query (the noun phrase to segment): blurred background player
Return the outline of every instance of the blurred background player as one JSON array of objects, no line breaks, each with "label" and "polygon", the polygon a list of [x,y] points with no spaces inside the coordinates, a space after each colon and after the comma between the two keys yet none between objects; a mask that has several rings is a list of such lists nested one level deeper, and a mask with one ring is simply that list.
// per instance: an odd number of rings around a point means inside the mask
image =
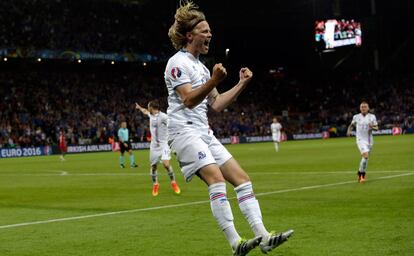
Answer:
[{"label": "blurred background player", "polygon": [[[278,234],[272,232],[268,232],[263,223],[260,206],[254,194],[252,184],[249,177],[223,145],[217,139],[209,128],[207,115],[208,105],[216,112],[220,112],[236,99],[249,83],[252,78],[253,74],[248,68],[241,68],[239,72],[239,82],[229,90],[220,94],[216,88],[227,76],[226,70],[221,63],[214,66],[211,78],[210,71],[199,59],[200,54],[207,54],[212,36],[210,28],[203,13],[191,2],[183,1],[176,11],[174,24],[170,27],[168,35],[174,47],[178,52],[169,59],[165,71],[165,80],[168,91],[168,108],[167,112],[169,120],[168,126],[169,140],[171,147],[176,153],[183,175],[188,183],[196,175],[202,179],[208,187],[211,210],[233,251],[233,255],[246,255],[253,249],[259,245],[263,253],[267,253],[283,243],[292,235],[293,230]],[[256,238],[248,240],[242,240],[234,225],[232,210],[227,198],[226,181],[233,185],[237,196],[239,207],[249,224]]]},{"label": "blurred background player", "polygon": [[271,125],[272,139],[274,143],[274,146],[277,153],[279,150],[279,145],[281,137],[281,132],[282,126],[278,121],[276,117],[273,117],[273,121]]},{"label": "blurred background player", "polygon": [[170,149],[168,145],[168,116],[164,113],[159,110],[159,103],[155,100],[149,102],[148,109],[143,108],[136,102],[136,109],[140,110],[143,114],[148,116],[150,120],[151,143],[150,146],[150,159],[151,167],[150,174],[152,178],[153,186],[152,195],[157,197],[159,188],[157,168],[157,163],[161,160],[170,178],[171,182],[171,186],[175,194],[180,194],[180,189],[176,181],[173,169],[169,162],[171,158],[171,153]]},{"label": "blurred background player", "polygon": [[373,139],[372,130],[378,130],[378,125],[376,117],[374,114],[369,113],[369,106],[367,102],[363,101],[360,105],[360,113],[353,116],[353,119],[350,125],[348,126],[347,135],[351,137],[353,127],[356,126],[356,142],[359,149],[362,157],[359,168],[358,173],[358,182],[365,182],[365,175],[367,167],[369,155],[373,145]]},{"label": "blurred background player", "polygon": [[120,154],[121,154],[119,159],[120,165],[121,168],[125,168],[125,162],[124,153],[126,150],[129,154],[130,166],[132,168],[138,167],[136,163],[135,162],[134,156],[132,150],[131,144],[129,141],[129,132],[127,128],[127,124],[125,121],[121,123],[121,127],[118,131],[118,135],[120,150]]},{"label": "blurred background player", "polygon": [[61,128],[59,132],[59,140],[58,138],[59,145],[59,149],[61,153],[60,157],[61,161],[65,161],[65,159],[64,157],[67,151],[67,145],[65,133],[64,128]]}]

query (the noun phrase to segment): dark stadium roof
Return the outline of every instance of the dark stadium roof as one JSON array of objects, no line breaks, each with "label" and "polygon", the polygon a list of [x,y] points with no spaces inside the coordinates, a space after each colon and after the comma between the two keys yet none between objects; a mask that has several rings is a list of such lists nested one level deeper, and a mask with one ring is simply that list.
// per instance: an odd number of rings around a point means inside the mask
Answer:
[{"label": "dark stadium roof", "polygon": [[[349,53],[350,48],[342,52],[337,52],[332,64],[336,64],[338,60],[347,59],[342,65],[372,65],[373,59],[373,50],[378,49],[380,59],[384,68],[393,67],[406,68],[409,59],[413,57],[413,50],[408,47],[414,41],[414,5],[411,0],[391,1],[327,0],[301,0],[289,1],[283,0],[261,1],[236,1],[232,0],[222,1],[200,0],[194,1],[205,13],[213,31],[213,42],[212,49],[216,55],[223,56],[226,48],[231,48],[232,57],[257,62],[276,64],[311,66],[319,56],[315,55],[314,32],[314,21],[318,19],[335,18],[343,18],[356,19],[362,22],[363,38],[363,46],[354,53]],[[153,1],[145,2],[143,7],[149,13],[159,12],[165,18],[161,19],[169,26],[172,22],[175,9],[179,1]],[[349,58],[348,54],[357,55],[356,58]]]}]

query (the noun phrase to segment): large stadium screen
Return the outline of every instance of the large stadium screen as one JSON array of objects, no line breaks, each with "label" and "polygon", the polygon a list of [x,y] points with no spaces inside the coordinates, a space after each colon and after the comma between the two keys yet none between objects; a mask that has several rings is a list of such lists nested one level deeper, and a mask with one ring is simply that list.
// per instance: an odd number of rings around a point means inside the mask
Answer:
[{"label": "large stadium screen", "polygon": [[360,46],[362,43],[362,38],[361,23],[356,21],[353,19],[349,20],[343,19],[331,19],[327,20],[320,20],[315,22],[315,39],[317,43],[325,43],[324,49],[330,49],[343,46],[351,45]]}]

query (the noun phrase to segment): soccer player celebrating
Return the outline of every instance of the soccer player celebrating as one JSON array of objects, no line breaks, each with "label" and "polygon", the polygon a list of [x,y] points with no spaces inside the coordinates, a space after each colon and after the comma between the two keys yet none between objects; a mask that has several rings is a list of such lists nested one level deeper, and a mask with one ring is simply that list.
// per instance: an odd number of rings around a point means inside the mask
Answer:
[{"label": "soccer player celebrating", "polygon": [[65,133],[64,128],[61,128],[59,134],[59,140],[58,138],[59,145],[59,149],[61,153],[60,157],[61,161],[65,161],[65,159],[64,157],[67,151],[67,145]]},{"label": "soccer player celebrating", "polygon": [[[168,60],[165,72],[165,80],[168,91],[168,108],[167,112],[169,119],[168,129],[170,145],[175,152],[184,176],[188,183],[196,175],[202,179],[208,187],[212,212],[225,236],[233,250],[234,255],[245,255],[259,244],[263,254],[268,252],[285,242],[292,235],[293,229],[283,233],[268,232],[263,223],[260,206],[254,195],[252,184],[249,177],[223,145],[216,139],[209,128],[207,116],[208,105],[215,111],[220,111],[224,109],[232,102],[236,100],[238,96],[246,87],[252,78],[253,74],[248,68],[242,68],[239,73],[239,82],[229,90],[220,94],[216,88],[226,77],[227,73],[222,64],[215,64],[211,78],[209,71],[199,59],[200,54],[207,54],[212,36],[210,28],[203,13],[191,2],[181,2],[180,6],[176,11],[174,24],[169,29],[169,36],[173,45],[179,51]],[[234,225],[232,210],[227,199],[226,180],[234,186],[240,208],[256,237],[249,240],[241,239]]]},{"label": "soccer player celebrating", "polygon": [[180,189],[176,181],[173,169],[169,162],[171,158],[170,153],[170,149],[168,145],[168,129],[167,131],[168,116],[164,113],[159,110],[159,105],[157,101],[154,100],[148,103],[148,109],[143,108],[136,102],[136,109],[140,110],[143,114],[148,116],[150,120],[151,143],[150,146],[150,157],[151,167],[150,174],[152,178],[153,186],[152,195],[157,197],[159,188],[157,168],[157,163],[161,160],[170,178],[171,182],[171,186],[175,194],[180,194]]},{"label": "soccer player celebrating", "polygon": [[274,117],[271,125],[272,139],[274,143],[274,146],[277,153],[279,150],[279,145],[281,136],[281,132],[282,126],[278,121],[276,117]]},{"label": "soccer player celebrating", "polygon": [[119,159],[120,165],[121,168],[125,168],[125,162],[124,153],[126,150],[129,154],[130,166],[132,168],[138,167],[138,166],[135,162],[133,153],[131,145],[129,141],[129,132],[127,128],[127,124],[125,121],[121,123],[121,127],[118,131],[118,135],[120,148],[120,152],[121,154]]},{"label": "soccer player celebrating", "polygon": [[378,124],[375,115],[369,113],[369,106],[367,102],[363,101],[360,105],[360,114],[353,115],[353,119],[347,130],[347,135],[351,137],[352,130],[355,125],[356,127],[356,141],[362,157],[359,168],[358,173],[358,181],[361,183],[365,181],[365,176],[368,162],[369,154],[372,148],[373,144],[373,139],[372,130],[378,130]]}]

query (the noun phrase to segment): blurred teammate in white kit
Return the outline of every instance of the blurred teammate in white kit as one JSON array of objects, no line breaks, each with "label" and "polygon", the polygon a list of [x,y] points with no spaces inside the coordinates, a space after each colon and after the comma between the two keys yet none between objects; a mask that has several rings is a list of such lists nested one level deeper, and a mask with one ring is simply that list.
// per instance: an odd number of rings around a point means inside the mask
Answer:
[{"label": "blurred teammate in white kit", "polygon": [[277,153],[279,150],[279,145],[281,138],[281,132],[282,126],[278,121],[276,117],[274,117],[271,125],[272,139],[274,143],[274,146]]},{"label": "blurred teammate in white kit", "polygon": [[157,167],[158,162],[161,160],[170,178],[171,182],[171,186],[175,194],[180,194],[181,191],[176,181],[173,169],[169,161],[171,158],[170,153],[171,155],[170,149],[168,145],[168,132],[167,128],[168,122],[168,116],[164,113],[159,110],[159,103],[154,100],[148,103],[148,109],[143,108],[136,102],[136,109],[140,110],[143,114],[148,116],[150,120],[151,143],[150,146],[150,159],[151,167],[150,174],[152,178],[153,185],[152,196],[158,196],[159,187]]},{"label": "blurred teammate in white kit", "polygon": [[374,114],[369,113],[369,106],[367,102],[363,101],[360,105],[360,109],[361,113],[354,115],[351,123],[348,128],[347,135],[351,137],[353,127],[356,127],[356,142],[359,150],[361,154],[362,158],[360,162],[358,173],[358,182],[365,182],[366,171],[368,162],[369,155],[372,149],[373,143],[373,139],[372,130],[378,130],[378,125],[376,117]]}]

